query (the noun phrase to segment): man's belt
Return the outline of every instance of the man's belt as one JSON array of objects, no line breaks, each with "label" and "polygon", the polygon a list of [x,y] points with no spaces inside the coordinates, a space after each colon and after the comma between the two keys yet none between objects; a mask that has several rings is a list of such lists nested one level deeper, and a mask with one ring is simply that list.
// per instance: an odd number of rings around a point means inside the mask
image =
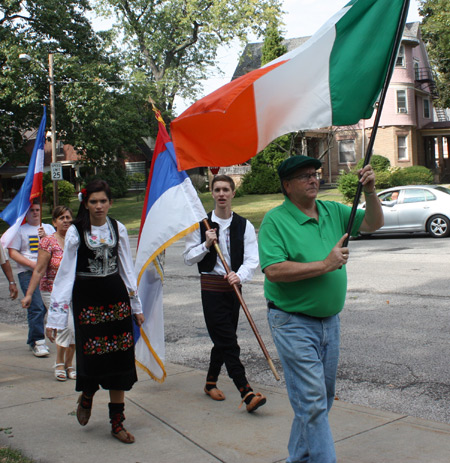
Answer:
[{"label": "man's belt", "polygon": [[[228,280],[222,275],[201,274],[201,291],[228,292],[232,292],[234,291],[233,287],[229,284]],[[238,285],[240,289],[242,285]]]},{"label": "man's belt", "polygon": [[[285,312],[294,315],[300,315],[304,317],[311,318],[317,320],[322,320],[330,317],[316,317],[302,313],[303,312],[290,312],[284,311]],[[271,309],[283,311],[283,309],[282,309],[275,305],[272,301],[268,301],[267,305],[269,309]]]}]

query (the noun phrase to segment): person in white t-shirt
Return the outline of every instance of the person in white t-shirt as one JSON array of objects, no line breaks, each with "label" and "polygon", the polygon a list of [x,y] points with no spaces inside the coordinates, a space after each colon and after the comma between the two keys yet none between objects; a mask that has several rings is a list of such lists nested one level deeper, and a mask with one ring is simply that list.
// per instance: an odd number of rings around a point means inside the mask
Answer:
[{"label": "person in white t-shirt", "polygon": [[[39,199],[35,199],[26,216],[26,223],[20,227],[18,232],[10,244],[8,248],[10,258],[16,262],[19,282],[25,296],[37,261],[38,251],[39,239],[45,236],[56,232],[52,225],[46,224],[40,225],[40,206]],[[29,327],[27,343],[36,357],[45,357],[49,355],[49,350],[45,342],[44,320],[46,313],[46,308],[42,300],[39,287],[33,292],[32,301],[27,311],[28,329]]]}]

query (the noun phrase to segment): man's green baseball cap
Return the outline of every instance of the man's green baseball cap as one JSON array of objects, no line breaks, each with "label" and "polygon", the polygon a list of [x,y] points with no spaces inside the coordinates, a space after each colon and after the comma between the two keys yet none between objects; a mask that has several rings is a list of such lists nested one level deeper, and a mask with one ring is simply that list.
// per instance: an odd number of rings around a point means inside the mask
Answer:
[{"label": "man's green baseball cap", "polygon": [[316,169],[319,169],[322,165],[321,161],[315,158],[310,157],[308,156],[298,155],[296,156],[292,156],[283,161],[278,168],[278,172],[280,179],[284,179],[288,177],[292,174],[298,169],[304,167],[312,166]]}]

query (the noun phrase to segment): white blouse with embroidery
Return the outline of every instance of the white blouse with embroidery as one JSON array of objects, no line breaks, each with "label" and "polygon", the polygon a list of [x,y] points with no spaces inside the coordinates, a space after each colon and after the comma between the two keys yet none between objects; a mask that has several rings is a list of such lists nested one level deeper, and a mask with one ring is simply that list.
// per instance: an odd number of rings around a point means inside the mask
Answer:
[{"label": "white blouse with embroidery", "polygon": [[[73,224],[68,230],[65,238],[64,253],[58,272],[54,281],[46,327],[54,329],[63,329],[67,326],[68,322],[69,307],[72,300],[72,292],[76,274],[77,256],[80,240],[78,232]],[[122,223],[118,222],[118,248],[119,274],[123,281],[128,291],[130,298],[131,309],[133,314],[137,314],[142,313],[142,306],[137,291],[137,283],[132,260],[132,256],[126,228]],[[91,226],[91,232],[87,234],[90,244],[94,245],[99,242],[104,242],[111,244],[113,240],[111,234],[108,223],[101,226]]]}]

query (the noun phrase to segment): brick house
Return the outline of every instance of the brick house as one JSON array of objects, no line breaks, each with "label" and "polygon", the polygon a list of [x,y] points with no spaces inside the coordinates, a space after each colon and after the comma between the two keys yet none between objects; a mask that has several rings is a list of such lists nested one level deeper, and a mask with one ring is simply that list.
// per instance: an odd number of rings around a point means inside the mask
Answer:
[{"label": "brick house", "polygon": [[[56,146],[56,162],[62,163],[63,178],[73,184],[77,192],[81,187],[83,163],[80,156],[72,145],[57,141]],[[21,186],[28,169],[28,164],[20,164],[16,166],[12,166],[8,161],[0,166],[0,201],[12,199]],[[128,174],[139,173],[146,175],[150,166],[155,140],[149,138],[143,139],[139,147],[139,152],[127,154],[121,162]],[[48,134],[44,147],[44,172],[50,171],[50,165],[52,161],[52,145]],[[24,134],[25,142],[24,150],[31,156],[37,134],[37,130],[31,130]],[[130,190],[145,190],[146,182],[131,184]]]},{"label": "brick house", "polygon": [[[437,96],[436,87],[424,42],[422,41],[419,22],[406,24],[390,85],[387,93],[372,154],[377,154],[387,157],[393,166],[403,167],[415,165],[426,166],[433,171],[437,182],[450,181],[450,162],[449,158],[450,126],[448,112],[434,108],[433,103]],[[348,170],[363,157],[372,132],[374,117],[369,120],[362,120],[354,126],[325,128],[302,132],[301,152],[313,157],[320,158],[323,162],[322,177],[326,183],[334,183],[342,170]],[[247,45],[233,76],[233,79],[261,66],[262,43],[253,43]],[[283,41],[289,51],[296,48],[310,38],[303,37]]]}]

